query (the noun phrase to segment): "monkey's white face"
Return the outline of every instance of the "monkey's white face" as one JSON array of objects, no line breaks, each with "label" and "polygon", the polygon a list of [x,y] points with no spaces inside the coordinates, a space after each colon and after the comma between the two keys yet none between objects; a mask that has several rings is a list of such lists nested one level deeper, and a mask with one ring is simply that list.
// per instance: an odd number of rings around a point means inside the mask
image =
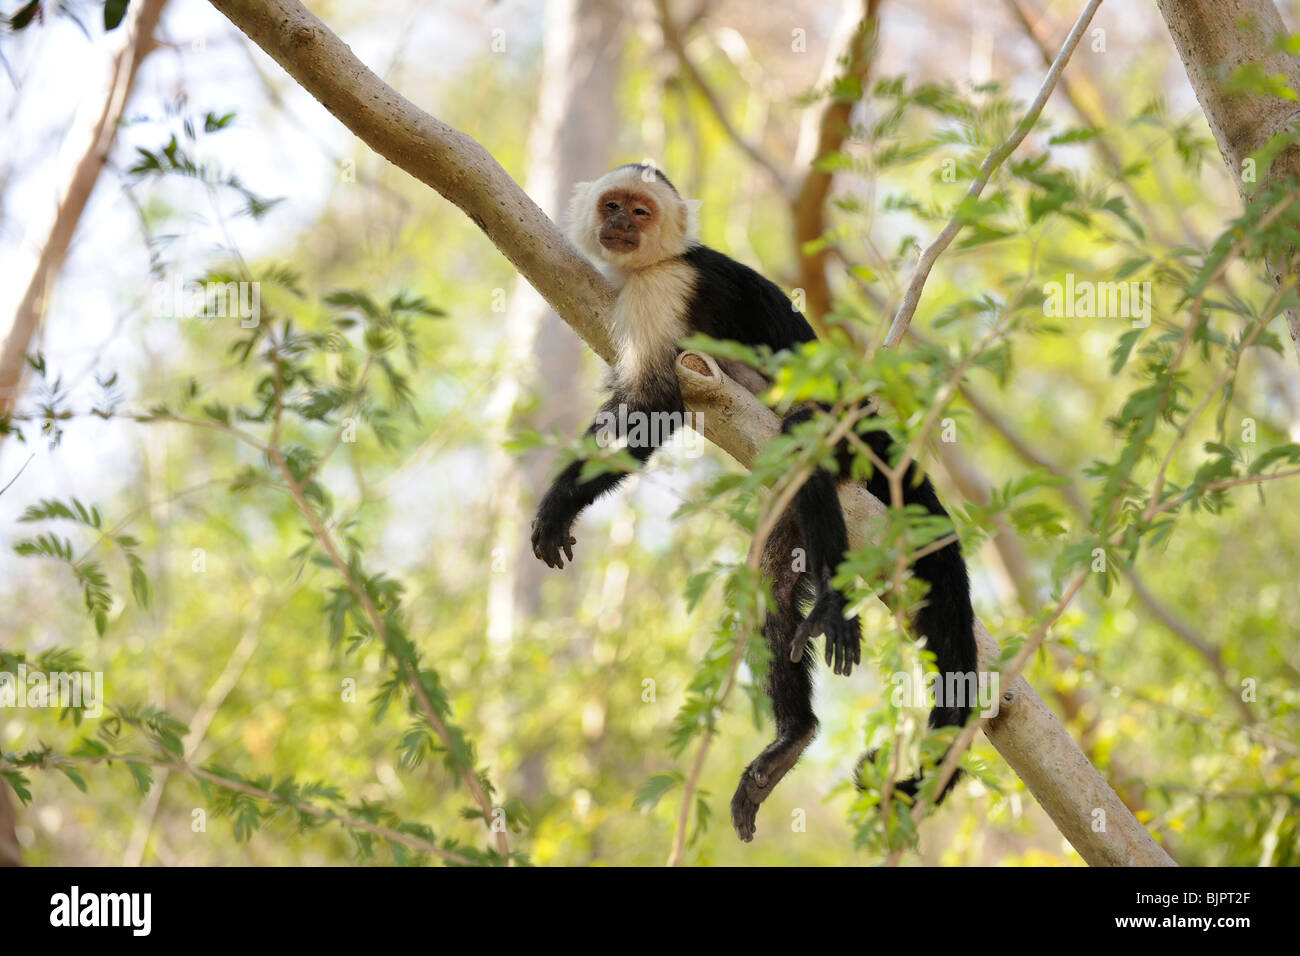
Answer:
[{"label": "monkey's white face", "polygon": [[637,167],[615,169],[593,183],[581,183],[576,186],[570,206],[570,236],[578,247],[593,260],[624,273],[642,270],[683,254],[693,240],[691,208],[672,188],[656,178],[647,179]]}]

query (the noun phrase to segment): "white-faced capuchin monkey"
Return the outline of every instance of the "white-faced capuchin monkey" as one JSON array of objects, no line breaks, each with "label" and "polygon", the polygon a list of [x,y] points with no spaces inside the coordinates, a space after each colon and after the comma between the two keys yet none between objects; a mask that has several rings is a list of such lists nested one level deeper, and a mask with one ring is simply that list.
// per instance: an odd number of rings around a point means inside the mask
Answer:
[{"label": "white-faced capuchin monkey", "polygon": [[[781,351],[814,339],[813,329],[780,289],[755,271],[698,242],[694,210],[662,172],[646,164],[629,164],[615,169],[594,182],[576,185],[569,210],[571,239],[620,289],[610,322],[618,358],[611,377],[612,394],[588,434],[644,416],[668,423],[668,428],[639,429],[651,438],[630,443],[626,449],[643,464],[667,438],[685,410],[675,369],[679,340],[692,333]],[[839,675],[860,662],[860,626],[856,616],[846,616],[847,598],[830,583],[849,546],[834,477],[820,469],[807,480],[767,542],[761,567],[772,583],[776,607],[762,627],[772,655],[767,685],[777,726],[777,738],[746,768],[732,802],[733,824],[742,841],[753,840],[757,810],[811,742],[818,725],[811,701],[813,655],[802,653],[810,638],[825,634],[825,661]],[[975,675],[977,664],[967,570],[956,541],[916,560],[913,571],[930,586],[927,601],[915,617],[914,628],[935,654],[941,674]],[[606,473],[581,482],[582,460],[566,466],[541,501],[531,532],[534,554],[554,569],[573,559],[572,525],[584,508],[620,483],[623,473]],[[928,480],[918,479],[910,465],[902,483],[906,502],[923,505],[931,514],[947,516]],[[962,726],[970,714],[969,704],[934,707],[929,721],[933,727]],[[881,460],[889,462],[893,441],[887,432],[876,429],[861,435]],[[890,501],[888,481],[877,472],[866,484],[873,496]],[[802,407],[784,418],[783,432],[811,418],[815,410]],[[837,450],[840,475],[849,475],[851,454],[846,444]],[[794,571],[796,547],[807,555],[807,571]],[[914,794],[920,776],[898,783],[899,790]],[[624,423],[616,441],[635,437]]]}]

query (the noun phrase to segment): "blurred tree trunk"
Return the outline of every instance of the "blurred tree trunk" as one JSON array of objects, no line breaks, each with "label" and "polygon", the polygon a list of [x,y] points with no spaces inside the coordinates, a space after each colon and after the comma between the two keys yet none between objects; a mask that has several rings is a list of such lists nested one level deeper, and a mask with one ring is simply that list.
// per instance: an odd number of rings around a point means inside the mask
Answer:
[{"label": "blurred tree trunk", "polygon": [[101,110],[90,128],[79,132],[87,138],[87,144],[63,192],[0,354],[0,420],[11,414],[19,394],[25,360],[79,223],[115,140],[118,124],[128,102],[140,64],[156,45],[152,38],[167,0],[145,0],[132,6],[123,30],[124,45],[116,57]]},{"label": "blurred tree trunk", "polygon": [[[1300,144],[1292,143],[1276,157],[1269,169],[1255,169],[1249,155],[1265,146],[1273,136],[1293,130],[1297,120],[1296,102],[1268,93],[1233,93],[1228,86],[1231,71],[1245,64],[1256,64],[1266,76],[1281,76],[1292,90],[1300,91],[1300,59],[1274,47],[1274,40],[1288,33],[1273,0],[1158,0],[1158,5],[1225,162],[1244,201],[1249,202],[1251,194],[1275,178],[1300,180]],[[1275,282],[1291,277],[1300,279],[1300,262],[1293,252],[1289,261],[1268,263]],[[1300,309],[1285,313],[1297,355],[1300,359]]]},{"label": "blurred tree trunk", "polygon": [[[489,479],[493,494],[491,573],[488,580],[488,640],[495,649],[509,646],[521,623],[537,614],[546,567],[531,552],[530,531],[532,508],[553,475],[555,454],[542,448],[520,456],[506,451],[505,442],[516,428],[576,436],[586,424],[594,406],[585,387],[582,343],[521,274],[514,284],[505,321],[507,360],[488,406],[488,419],[497,430],[489,444],[493,451]],[[526,189],[552,220],[560,221],[573,183],[595,178],[607,169],[611,153],[609,131],[616,129],[615,100],[623,19],[617,0],[548,0],[544,17],[543,54],[536,113],[527,143]],[[547,747],[532,747],[521,757],[518,786],[521,799],[531,804],[546,792]]]},{"label": "blurred tree trunk", "polygon": [[13,804],[9,794],[9,789],[7,783],[0,783],[0,867],[8,867],[21,866],[21,856],[15,830],[15,814]]},{"label": "blurred tree trunk", "polygon": [[[527,191],[552,220],[559,221],[573,183],[596,178],[606,170],[611,153],[608,131],[616,129],[615,100],[623,12],[615,0],[548,0],[545,13],[542,63],[537,110],[528,141]],[[489,404],[489,419],[501,427],[491,444],[499,450],[510,432],[518,428],[575,435],[585,426],[594,407],[584,387],[582,344],[521,274],[516,281],[506,315],[507,364]],[[536,613],[545,566],[533,556],[529,539],[531,507],[552,476],[555,455],[542,450],[519,456],[498,450],[491,468],[496,507],[493,519],[493,572],[489,578],[488,637],[497,646],[510,643],[519,620]]]},{"label": "blurred tree trunk", "polygon": [[[115,140],[118,124],[131,94],[141,62],[156,47],[153,36],[167,0],[147,0],[132,7],[122,33],[123,45],[116,57],[100,113],[86,134],[87,147],[76,164],[62,195],[0,353],[0,421],[11,415],[20,391],[25,360],[77,228]],[[14,833],[15,812],[7,785],[0,785],[0,865],[20,865],[19,849]],[[0,431],[0,445],[6,436]]]}]

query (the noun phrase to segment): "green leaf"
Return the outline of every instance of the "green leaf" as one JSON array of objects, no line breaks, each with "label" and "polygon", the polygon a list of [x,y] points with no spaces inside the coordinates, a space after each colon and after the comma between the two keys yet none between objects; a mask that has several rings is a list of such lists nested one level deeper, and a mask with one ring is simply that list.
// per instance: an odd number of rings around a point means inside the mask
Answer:
[{"label": "green leaf", "polygon": [[685,783],[685,776],[677,770],[653,775],[638,791],[632,805],[645,812],[654,808],[667,792]]},{"label": "green leaf", "polygon": [[104,25],[106,31],[111,31],[121,24],[129,5],[129,0],[106,0],[104,8]]},{"label": "green leaf", "polygon": [[232,113],[227,113],[219,116],[212,112],[207,112],[204,121],[204,131],[207,133],[215,132],[225,128],[234,120],[236,114]]},{"label": "green leaf", "polygon": [[1095,127],[1071,128],[1063,133],[1052,136],[1049,140],[1049,145],[1062,145],[1089,141],[1101,135],[1101,130]]},{"label": "green leaf", "polygon": [[30,803],[32,795],[27,785],[28,781],[24,775],[16,771],[8,770],[0,770],[0,777],[2,777],[10,784],[21,803],[25,805]]},{"label": "green leaf", "polygon": [[1283,461],[1291,463],[1300,463],[1300,444],[1286,444],[1269,449],[1250,463],[1248,470],[1249,474],[1254,475],[1261,474],[1265,469],[1274,464]]},{"label": "green leaf", "polygon": [[84,779],[76,770],[69,766],[64,764],[55,764],[56,769],[63,773],[81,792],[87,792],[87,785]]},{"label": "green leaf", "polygon": [[1110,374],[1114,376],[1119,374],[1126,364],[1136,343],[1142,335],[1143,329],[1139,328],[1128,330],[1121,335],[1116,345],[1111,352],[1111,359]]},{"label": "green leaf", "polygon": [[133,761],[126,761],[125,764],[135,783],[141,795],[147,795],[153,783],[153,772],[149,766]]}]

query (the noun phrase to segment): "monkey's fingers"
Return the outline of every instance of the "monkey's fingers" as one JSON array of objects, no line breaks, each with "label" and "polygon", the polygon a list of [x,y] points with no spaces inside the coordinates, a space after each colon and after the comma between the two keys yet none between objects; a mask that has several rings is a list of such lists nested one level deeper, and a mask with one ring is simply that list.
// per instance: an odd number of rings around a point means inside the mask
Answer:
[{"label": "monkey's fingers", "polygon": [[576,544],[576,538],[570,536],[567,543],[563,546],[563,550],[571,564],[574,560],[573,555],[572,546]]},{"label": "monkey's fingers", "polygon": [[834,674],[847,676],[851,674],[855,651],[852,644],[851,635],[843,626],[844,621],[837,621],[827,629],[826,643],[828,658],[833,647]]},{"label": "monkey's fingers", "polygon": [[834,674],[839,675],[843,674],[843,646],[828,628],[825,635],[825,662],[832,670]]}]

